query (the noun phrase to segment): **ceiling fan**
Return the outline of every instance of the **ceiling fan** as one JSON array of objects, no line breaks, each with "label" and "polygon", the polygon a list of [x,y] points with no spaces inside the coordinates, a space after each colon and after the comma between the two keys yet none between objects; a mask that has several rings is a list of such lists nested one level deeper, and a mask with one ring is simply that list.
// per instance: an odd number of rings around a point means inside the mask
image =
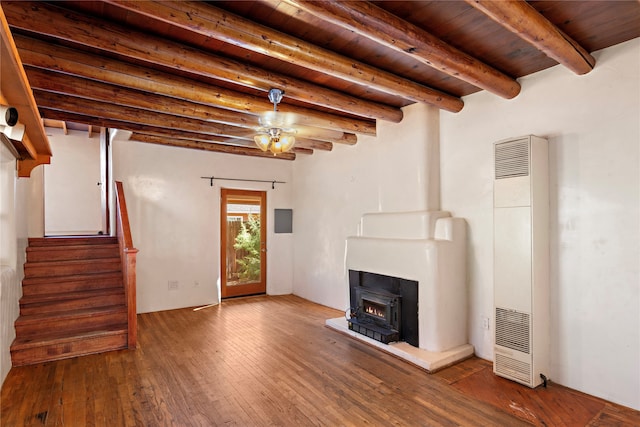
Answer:
[{"label": "ceiling fan", "polygon": [[292,149],[295,143],[295,139],[296,129],[290,126],[293,122],[293,115],[289,113],[281,113],[277,111],[277,106],[281,101],[285,92],[281,89],[271,88],[268,93],[268,98],[273,104],[273,111],[269,111],[261,114],[259,119],[260,127],[256,129],[258,133],[254,136],[254,140],[257,146],[264,152],[270,151],[275,155],[286,152]]}]

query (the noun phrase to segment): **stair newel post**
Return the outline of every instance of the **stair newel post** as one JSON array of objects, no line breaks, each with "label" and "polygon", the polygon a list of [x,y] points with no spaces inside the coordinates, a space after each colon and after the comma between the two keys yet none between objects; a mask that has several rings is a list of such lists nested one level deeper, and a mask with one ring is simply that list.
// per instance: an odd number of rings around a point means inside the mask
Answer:
[{"label": "stair newel post", "polygon": [[136,259],[138,251],[133,245],[122,182],[115,181],[116,192],[116,233],[120,249],[120,254],[122,265],[123,282],[127,304],[128,318],[128,348],[132,349],[136,347],[137,341],[137,320],[136,297]]},{"label": "stair newel post", "polygon": [[137,319],[136,296],[136,259],[138,250],[134,248],[125,248],[122,254],[123,278],[125,285],[125,297],[127,302],[128,314],[128,348],[132,349],[136,347],[137,341]]}]

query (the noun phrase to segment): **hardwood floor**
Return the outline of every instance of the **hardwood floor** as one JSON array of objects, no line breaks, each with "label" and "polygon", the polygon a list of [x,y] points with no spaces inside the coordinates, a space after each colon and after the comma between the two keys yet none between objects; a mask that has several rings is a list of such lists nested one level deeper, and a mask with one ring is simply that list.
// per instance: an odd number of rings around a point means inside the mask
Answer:
[{"label": "hardwood floor", "polygon": [[185,309],[139,315],[139,347],[134,352],[126,350],[12,369],[2,388],[0,421],[2,426],[210,426],[222,425],[255,426],[270,425],[297,426],[318,425],[341,426],[383,425],[463,426],[574,425],[640,425],[640,413],[552,384],[546,389],[529,389],[493,375],[490,362],[473,358],[434,374],[429,374],[416,367],[324,326],[325,319],[339,316],[340,312],[291,296],[261,297],[225,301],[220,305],[197,310]]}]

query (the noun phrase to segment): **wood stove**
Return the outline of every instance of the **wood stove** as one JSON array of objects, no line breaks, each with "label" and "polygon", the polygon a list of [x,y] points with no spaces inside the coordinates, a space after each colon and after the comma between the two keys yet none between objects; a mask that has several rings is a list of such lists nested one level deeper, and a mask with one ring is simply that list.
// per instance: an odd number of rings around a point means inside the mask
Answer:
[{"label": "wood stove", "polygon": [[348,321],[349,329],[386,344],[396,341],[405,341],[414,346],[418,346],[417,309],[417,282],[399,278],[358,271],[350,270],[350,317]]},{"label": "wood stove", "polygon": [[400,310],[402,297],[400,295],[369,289],[362,287],[356,288],[358,305],[354,312],[352,309],[352,315],[349,321],[349,328],[355,331],[381,342],[386,343],[400,340],[401,311]]}]

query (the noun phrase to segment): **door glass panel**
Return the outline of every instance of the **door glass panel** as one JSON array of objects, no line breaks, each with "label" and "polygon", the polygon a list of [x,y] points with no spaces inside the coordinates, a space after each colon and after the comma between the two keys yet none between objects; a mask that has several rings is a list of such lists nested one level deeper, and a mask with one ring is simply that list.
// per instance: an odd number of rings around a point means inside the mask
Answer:
[{"label": "door glass panel", "polygon": [[246,201],[239,200],[227,204],[227,242],[226,246],[227,254],[227,286],[233,286],[258,282],[261,278],[261,230],[260,201],[258,197],[255,201],[246,200]]}]

